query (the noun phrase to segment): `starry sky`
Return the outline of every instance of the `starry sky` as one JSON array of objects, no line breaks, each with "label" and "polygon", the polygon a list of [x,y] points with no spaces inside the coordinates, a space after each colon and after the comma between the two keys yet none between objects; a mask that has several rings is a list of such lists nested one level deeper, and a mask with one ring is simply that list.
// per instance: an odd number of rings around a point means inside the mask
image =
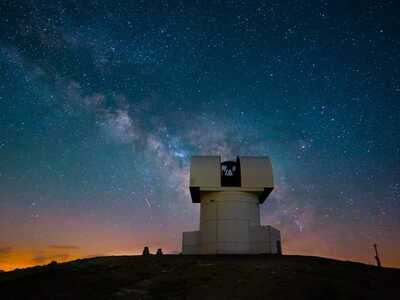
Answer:
[{"label": "starry sky", "polygon": [[100,255],[138,254],[146,244],[153,251],[161,246],[166,253],[179,253],[181,245],[181,232],[198,229],[199,205],[192,204],[188,191],[188,168],[191,155],[221,155],[223,159],[231,159],[238,155],[267,155],[272,159],[276,188],[261,208],[262,222],[279,228],[283,236],[283,251],[287,254],[315,255],[374,264],[373,243],[378,243],[383,265],[400,267],[400,23],[398,1],[132,1],[6,1],[0,3],[0,269],[7,270],[26,266]]}]

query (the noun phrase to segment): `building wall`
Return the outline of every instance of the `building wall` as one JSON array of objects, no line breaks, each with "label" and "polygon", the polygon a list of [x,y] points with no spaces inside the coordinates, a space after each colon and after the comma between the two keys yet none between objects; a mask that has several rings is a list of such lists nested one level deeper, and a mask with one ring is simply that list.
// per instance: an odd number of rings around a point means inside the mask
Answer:
[{"label": "building wall", "polygon": [[241,184],[244,189],[253,188],[273,188],[273,175],[271,162],[269,158],[267,157],[240,156],[241,174]]},{"label": "building wall", "polygon": [[280,241],[280,232],[272,226],[258,226],[251,228],[250,233],[251,244],[251,248],[250,252],[254,254],[271,253],[278,253],[277,241]]},{"label": "building wall", "polygon": [[200,231],[184,232],[182,242],[183,240],[182,250],[183,254],[278,254],[277,241],[281,242],[280,231],[271,226],[251,226],[249,229],[249,239],[248,243],[239,243],[220,241],[216,240],[212,242],[208,241],[202,244],[201,237],[203,236]]},{"label": "building wall", "polygon": [[201,244],[200,237],[200,231],[192,231],[190,232],[183,232],[182,245],[182,250],[183,254],[199,254],[200,252],[200,242]]},{"label": "building wall", "polygon": [[209,254],[212,253],[249,253],[250,249],[250,234],[249,227],[260,226],[260,220],[259,207],[257,195],[245,192],[211,192],[207,193],[203,193],[201,199],[200,226],[200,237],[201,243],[200,252]]},{"label": "building wall", "polygon": [[201,195],[200,224],[200,231],[186,232],[183,233],[183,254],[249,254],[278,253],[277,242],[280,239],[280,232],[271,226],[260,226],[260,219],[259,202],[256,193],[246,192],[203,192]]},{"label": "building wall", "polygon": [[219,156],[194,156],[191,158],[190,177],[190,186],[200,187],[205,188],[221,188],[221,174],[220,165],[221,161]]}]

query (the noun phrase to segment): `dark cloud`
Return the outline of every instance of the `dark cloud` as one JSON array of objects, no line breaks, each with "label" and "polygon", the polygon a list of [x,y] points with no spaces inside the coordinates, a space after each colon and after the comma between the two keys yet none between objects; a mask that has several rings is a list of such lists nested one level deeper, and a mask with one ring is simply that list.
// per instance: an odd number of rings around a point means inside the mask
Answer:
[{"label": "dark cloud", "polygon": [[0,247],[0,255],[7,254],[11,253],[12,249],[12,247],[10,246],[3,246],[5,247]]},{"label": "dark cloud", "polygon": [[46,262],[55,261],[63,261],[68,260],[71,256],[68,254],[47,255],[45,255],[39,254],[39,255],[34,256],[32,260],[36,263],[39,264],[48,263]]},{"label": "dark cloud", "polygon": [[79,248],[79,247],[72,245],[65,245],[51,244],[53,245],[49,245],[48,248],[52,249],[63,250],[78,250]]}]

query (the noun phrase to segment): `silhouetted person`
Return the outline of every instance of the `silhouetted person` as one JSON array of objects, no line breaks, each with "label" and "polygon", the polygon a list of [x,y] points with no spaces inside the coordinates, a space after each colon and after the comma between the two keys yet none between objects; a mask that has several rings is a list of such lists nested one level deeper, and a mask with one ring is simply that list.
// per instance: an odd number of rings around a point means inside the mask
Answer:
[{"label": "silhouetted person", "polygon": [[156,253],[158,255],[163,255],[162,250],[163,249],[159,248]]},{"label": "silhouetted person", "polygon": [[148,246],[145,246],[143,251],[142,255],[150,255],[150,252]]}]

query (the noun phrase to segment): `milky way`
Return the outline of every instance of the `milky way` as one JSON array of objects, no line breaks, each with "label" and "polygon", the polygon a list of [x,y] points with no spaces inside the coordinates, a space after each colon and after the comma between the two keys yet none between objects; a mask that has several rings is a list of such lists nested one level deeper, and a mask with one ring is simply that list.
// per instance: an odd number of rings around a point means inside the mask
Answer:
[{"label": "milky way", "polygon": [[191,155],[221,155],[223,159],[231,159],[238,155],[267,155],[272,159],[276,188],[262,207],[262,223],[274,225],[282,231],[284,252],[290,254],[317,255],[373,263],[373,243],[378,243],[384,265],[400,266],[400,101],[400,30],[399,7],[395,1],[364,1],[360,5],[347,1],[287,1],[160,1],[29,1],[2,1],[0,10],[0,270],[96,255],[137,254],[147,245],[152,249],[161,247],[170,253],[179,253],[182,231],[196,230],[198,223],[199,206],[191,203],[188,191],[189,160]]}]

